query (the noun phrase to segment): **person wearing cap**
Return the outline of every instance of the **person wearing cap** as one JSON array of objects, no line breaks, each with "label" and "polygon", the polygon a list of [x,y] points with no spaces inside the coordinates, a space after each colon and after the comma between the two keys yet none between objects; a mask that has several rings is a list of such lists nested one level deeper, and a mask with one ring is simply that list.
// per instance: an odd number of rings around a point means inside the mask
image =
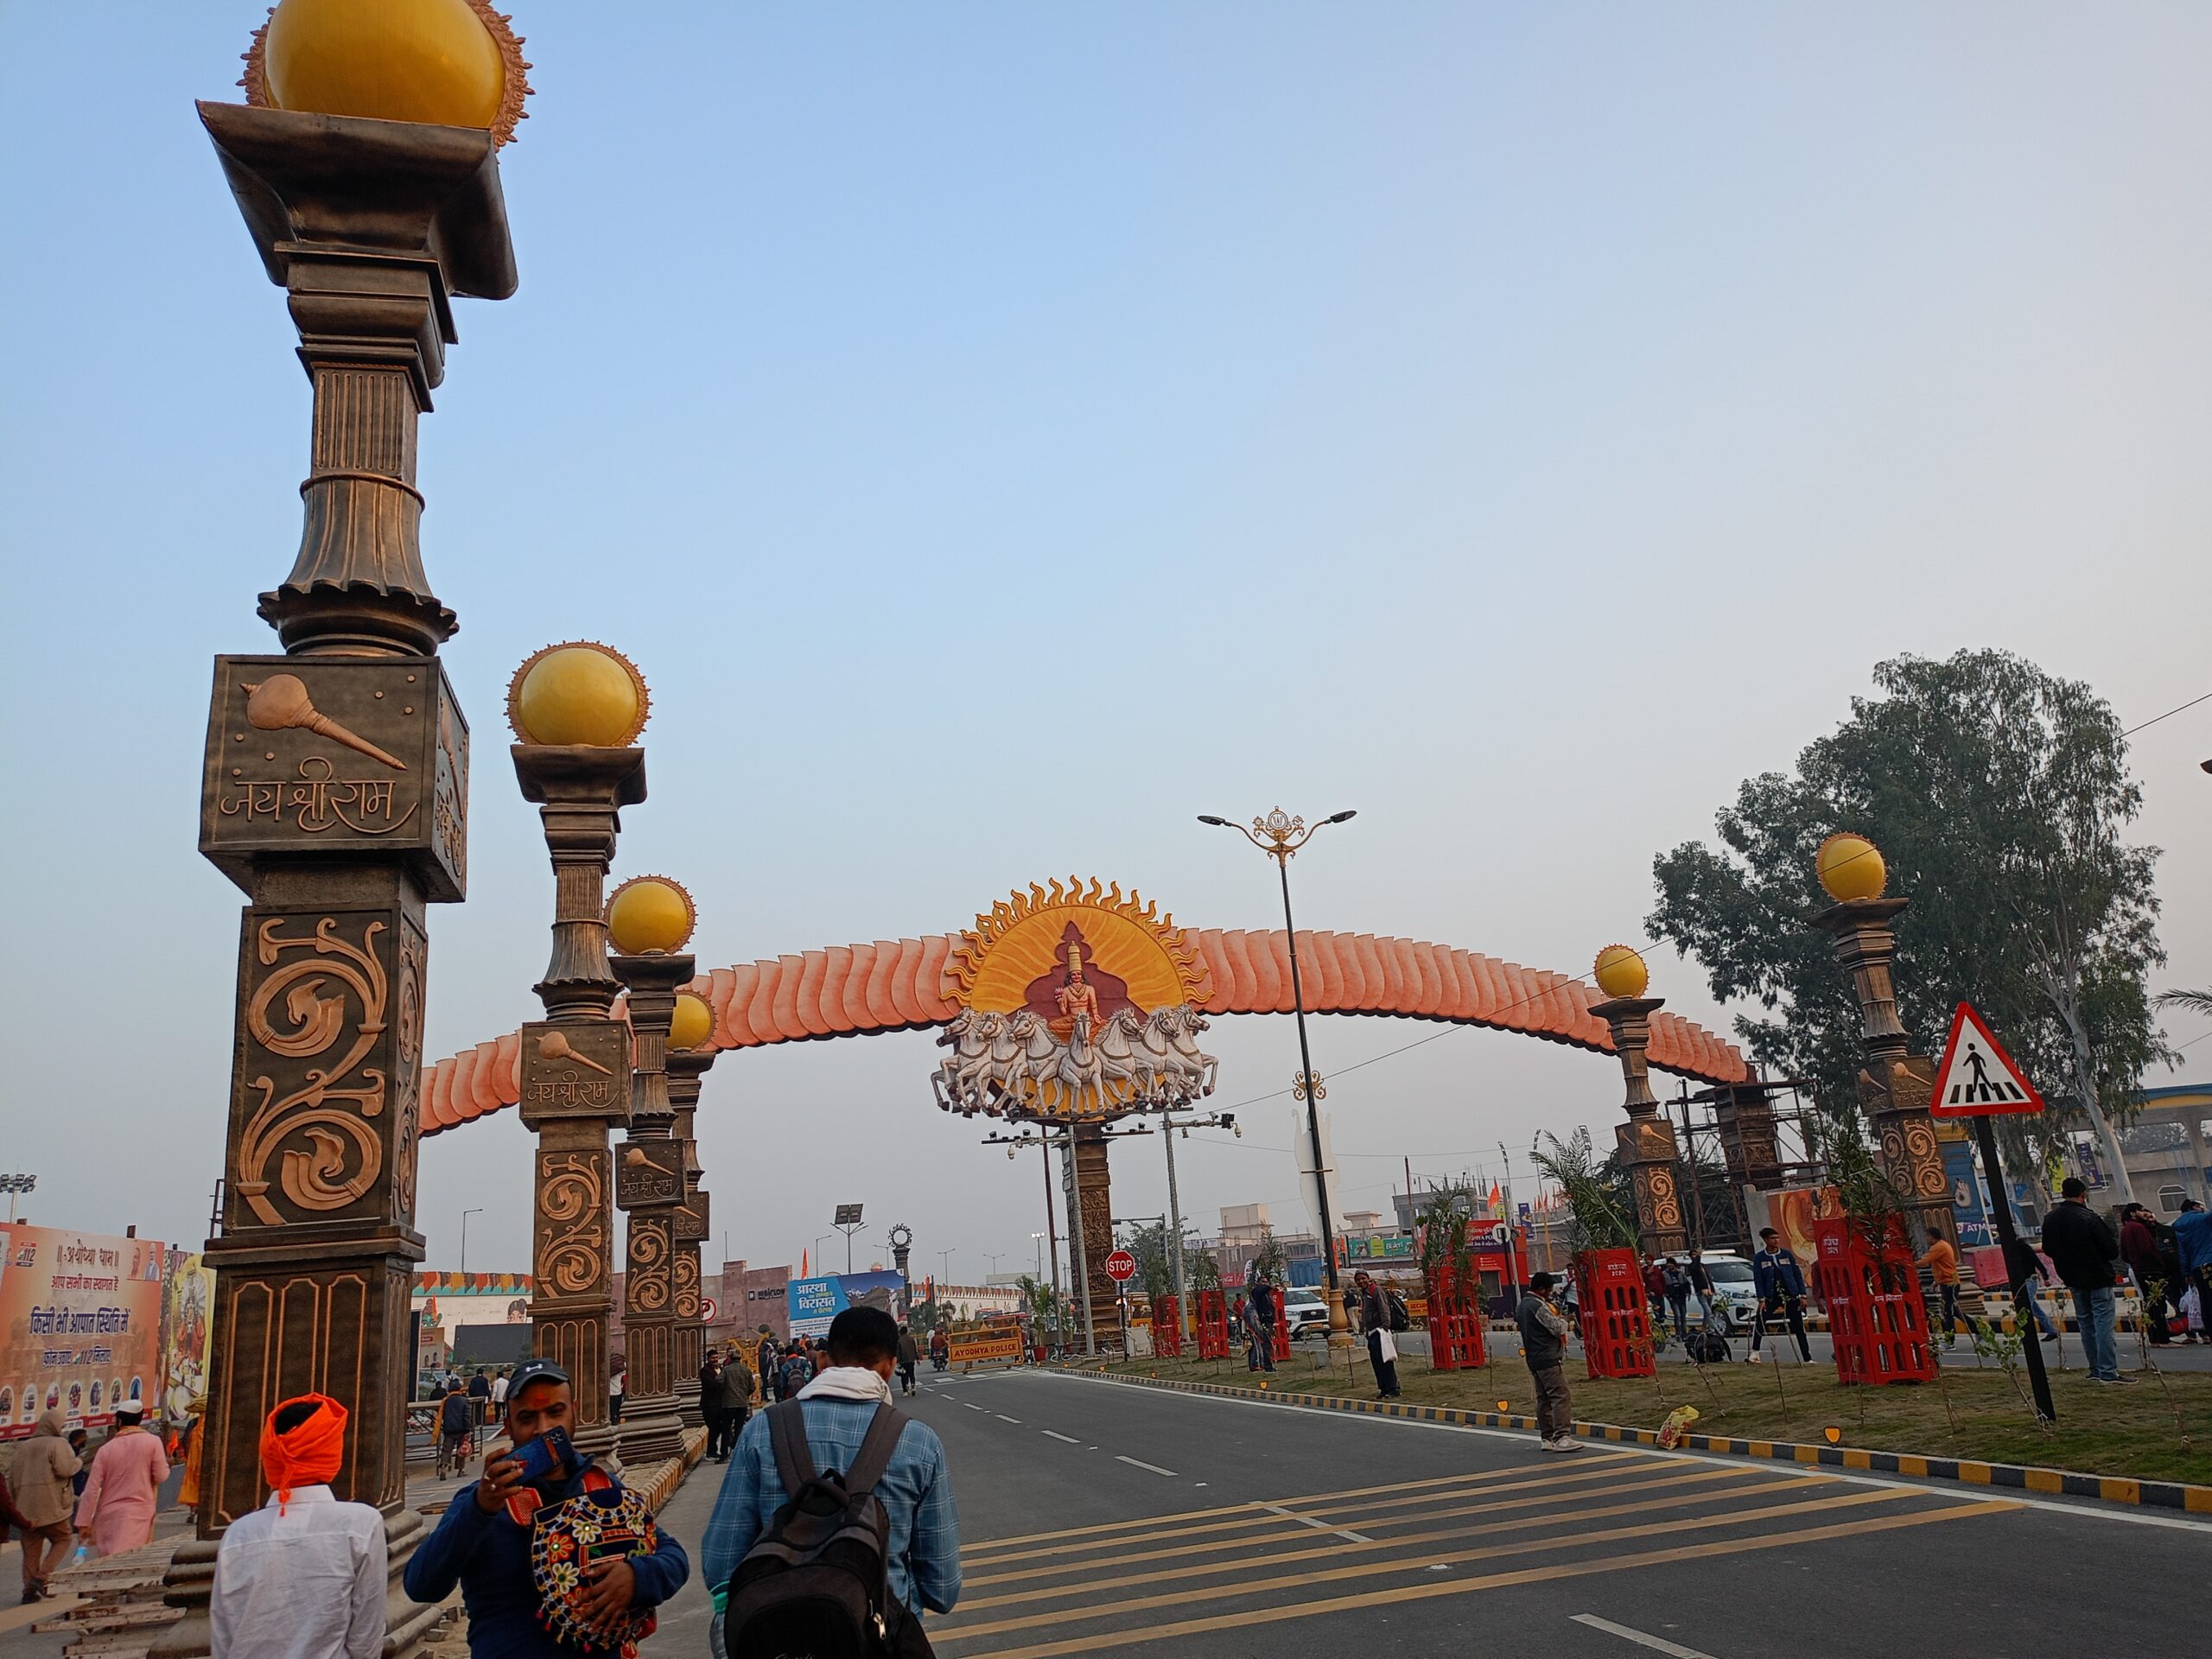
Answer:
[{"label": "person wearing cap", "polygon": [[74,1479],[80,1468],[80,1458],[70,1444],[65,1414],[58,1409],[48,1409],[37,1419],[34,1434],[18,1447],[12,1470],[15,1503],[22,1518],[22,1600],[28,1603],[52,1594],[47,1581],[67,1556],[71,1516],[76,1500]]},{"label": "person wearing cap", "polygon": [[104,1557],[138,1548],[151,1541],[160,1489],[170,1468],[159,1437],[142,1427],[143,1402],[134,1397],[118,1403],[115,1413],[118,1427],[100,1447],[92,1462],[79,1507],[76,1524],[79,1536]]},{"label": "person wearing cap", "polygon": [[267,1418],[259,1442],[260,1465],[271,1492],[262,1508],[237,1518],[225,1532],[217,1556],[210,1607],[213,1653],[225,1659],[378,1659],[386,1635],[387,1540],[383,1516],[372,1504],[337,1499],[329,1484],[341,1467],[347,1412],[336,1400],[312,1393],[282,1402]]},{"label": "person wearing cap", "polygon": [[[470,1619],[468,1638],[472,1659],[614,1659],[620,1644],[584,1649],[557,1642],[539,1620],[540,1596],[534,1581],[531,1558],[537,1511],[584,1494],[620,1491],[620,1482],[597,1466],[592,1456],[573,1449],[543,1479],[528,1482],[519,1454],[541,1435],[570,1427],[574,1402],[569,1374],[549,1360],[531,1358],[516,1368],[505,1404],[504,1428],[512,1445],[505,1454],[488,1459],[480,1478],[457,1491],[436,1529],[408,1561],[403,1580],[408,1595],[418,1603],[441,1603],[459,1586]],[[590,1586],[584,1605],[595,1622],[659,1606],[674,1596],[690,1577],[690,1559],[681,1544],[663,1528],[652,1551],[594,1560],[584,1570]]]}]

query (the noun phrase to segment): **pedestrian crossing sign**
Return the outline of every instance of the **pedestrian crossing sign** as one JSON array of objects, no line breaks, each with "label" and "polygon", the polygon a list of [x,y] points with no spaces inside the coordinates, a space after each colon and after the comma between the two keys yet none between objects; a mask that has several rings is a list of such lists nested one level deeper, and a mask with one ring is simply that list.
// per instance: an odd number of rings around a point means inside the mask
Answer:
[{"label": "pedestrian crossing sign", "polygon": [[2034,1113],[2044,1109],[2043,1098],[1998,1042],[1976,1009],[1963,1001],[1957,1006],[1930,1101],[1930,1114],[1938,1118]]}]

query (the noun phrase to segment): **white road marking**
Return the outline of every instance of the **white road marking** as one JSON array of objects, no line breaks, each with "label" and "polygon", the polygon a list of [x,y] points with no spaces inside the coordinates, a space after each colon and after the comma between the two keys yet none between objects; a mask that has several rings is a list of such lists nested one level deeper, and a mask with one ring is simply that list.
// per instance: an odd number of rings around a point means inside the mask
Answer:
[{"label": "white road marking", "polygon": [[[1838,1482],[1948,1497],[2013,1509],[2038,1510],[2070,1516],[2212,1534],[2212,1522],[2135,1509],[2099,1505],[2094,1499],[2067,1500],[2035,1497],[2017,1487],[1978,1487],[1955,1482],[1891,1478],[1827,1465],[1803,1465],[1779,1459],[1761,1460],[1723,1454],[1659,1450],[1627,1442],[1614,1443],[1593,1440],[1586,1445],[1618,1452],[1729,1468],[1747,1473],[1765,1472],[1781,1478],[1813,1471]],[[1530,1432],[1427,1421],[1217,1395],[1181,1395],[1177,1397],[1222,1406],[1295,1413],[1387,1429],[1407,1428],[1510,1440],[1533,1449]],[[1040,1378],[1116,1388],[1129,1385],[1064,1373],[1041,1372]]]},{"label": "white road marking", "polygon": [[994,1414],[1001,1421],[1019,1425],[1021,1421],[1001,1414]]},{"label": "white road marking", "polygon": [[1117,1454],[1117,1460],[1161,1476],[1175,1478],[1178,1472],[1124,1455]]},{"label": "white road marking", "polygon": [[1675,1659],[1714,1659],[1710,1654],[1589,1614],[1571,1615],[1573,1621],[1613,1635]]},{"label": "white road marking", "polygon": [[961,1402],[966,1408],[976,1409],[981,1411],[986,1408],[974,1402]]},{"label": "white road marking", "polygon": [[1358,1543],[1370,1543],[1374,1541],[1371,1538],[1344,1529],[1334,1528],[1313,1517],[1277,1504],[1262,1503],[1260,1508],[1324,1532]]},{"label": "white road marking", "polygon": [[1077,1438],[1066,1435],[1055,1431],[1045,1430],[1040,1432],[1046,1436],[1068,1444],[1076,1445],[1083,1444]]}]

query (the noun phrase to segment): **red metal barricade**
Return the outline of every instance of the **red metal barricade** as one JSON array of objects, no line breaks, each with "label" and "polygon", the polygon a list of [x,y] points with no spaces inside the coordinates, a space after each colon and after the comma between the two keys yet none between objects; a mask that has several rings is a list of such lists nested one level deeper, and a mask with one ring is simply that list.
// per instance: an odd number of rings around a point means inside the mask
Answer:
[{"label": "red metal barricade", "polygon": [[1461,1275],[1445,1267],[1429,1278],[1426,1286],[1428,1330],[1433,1370],[1446,1370],[1478,1367],[1486,1363],[1484,1322],[1479,1310],[1479,1285],[1471,1292]]},{"label": "red metal barricade", "polygon": [[1230,1353],[1230,1340],[1225,1299],[1221,1289],[1200,1290],[1198,1294],[1196,1339],[1198,1359],[1226,1359]]},{"label": "red metal barricade", "polygon": [[1844,1217],[1813,1222],[1816,1253],[1813,1286],[1826,1306],[1840,1381],[1850,1386],[1934,1381],[1936,1361],[1929,1340],[1926,1309],[1901,1221],[1892,1216],[1878,1251],[1866,1228]]},{"label": "red metal barricade", "polygon": [[1153,1338],[1154,1356],[1165,1358],[1181,1357],[1184,1346],[1181,1310],[1178,1300],[1172,1294],[1153,1299]]},{"label": "red metal barricade", "polygon": [[1287,1324],[1286,1300],[1283,1290],[1278,1287],[1270,1287],[1268,1292],[1271,1300],[1274,1317],[1271,1330],[1272,1357],[1277,1361],[1287,1361],[1291,1356],[1291,1340]]},{"label": "red metal barricade", "polygon": [[1627,1377],[1649,1376],[1654,1372],[1654,1351],[1646,1295],[1635,1249],[1618,1248],[1581,1252],[1573,1258],[1580,1306],[1580,1320],[1588,1377]]}]

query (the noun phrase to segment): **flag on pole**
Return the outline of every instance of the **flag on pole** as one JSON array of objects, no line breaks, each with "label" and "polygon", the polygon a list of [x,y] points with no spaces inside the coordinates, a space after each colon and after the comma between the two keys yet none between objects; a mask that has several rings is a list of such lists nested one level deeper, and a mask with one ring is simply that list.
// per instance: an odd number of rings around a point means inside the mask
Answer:
[{"label": "flag on pole", "polygon": [[1503,1193],[1500,1185],[1494,1182],[1489,1194],[1488,1202],[1491,1212],[1494,1215],[1503,1217]]},{"label": "flag on pole", "polygon": [[808,1250],[803,1247],[800,1278],[804,1279],[810,1276],[808,1262]]}]

